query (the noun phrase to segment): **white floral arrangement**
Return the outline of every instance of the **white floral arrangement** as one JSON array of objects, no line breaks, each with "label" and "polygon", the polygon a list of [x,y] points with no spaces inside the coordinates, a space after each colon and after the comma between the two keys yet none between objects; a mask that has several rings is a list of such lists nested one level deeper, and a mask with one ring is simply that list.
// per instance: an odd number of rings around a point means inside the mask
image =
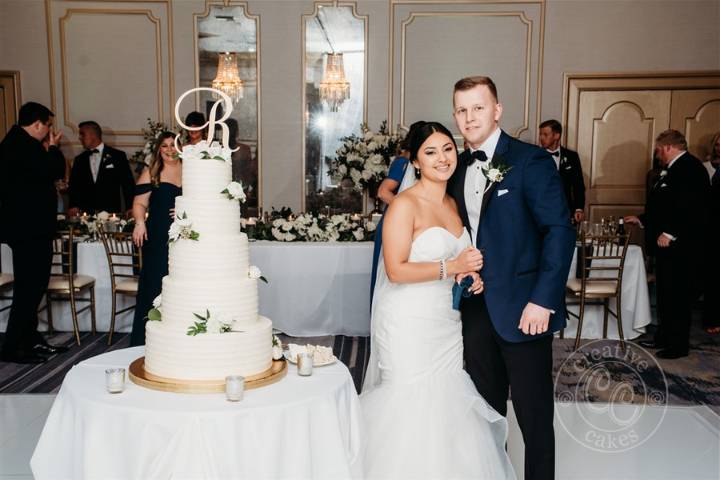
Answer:
[{"label": "white floral arrangement", "polygon": [[130,163],[137,165],[142,168],[151,164],[154,151],[160,135],[164,131],[170,131],[169,127],[165,124],[161,122],[155,122],[148,118],[147,121],[147,128],[142,129],[143,135],[145,142],[143,149],[135,152],[130,159]]},{"label": "white floral arrangement", "polygon": [[220,192],[221,193],[227,195],[228,198],[232,200],[238,200],[242,203],[246,202],[246,197],[243,186],[241,182],[232,181],[225,189]]},{"label": "white floral arrangement", "polygon": [[398,144],[401,139],[400,135],[389,133],[387,126],[387,122],[383,122],[378,132],[374,132],[368,128],[367,124],[361,124],[361,136],[353,135],[340,139],[344,143],[336,152],[335,158],[325,158],[329,163],[329,175],[337,182],[347,179],[351,179],[356,190],[373,189],[377,188],[382,181],[387,175],[390,161],[395,155]]},{"label": "white floral arrangement", "polygon": [[184,160],[191,158],[196,159],[207,159],[230,162],[232,153],[230,149],[222,146],[217,142],[213,142],[209,145],[207,141],[203,140],[194,145],[186,145],[182,147],[182,151],[180,154],[180,158]]},{"label": "white floral arrangement", "polygon": [[162,321],[161,302],[162,302],[161,295],[159,295],[152,301],[153,308],[148,311],[147,319],[150,321]]},{"label": "white floral arrangement", "polygon": [[187,239],[195,241],[198,241],[200,234],[192,229],[192,221],[187,217],[187,213],[183,212],[181,215],[177,215],[174,221],[171,225],[168,233],[169,237],[168,242],[169,244],[181,239]]},{"label": "white floral arrangement", "polygon": [[351,216],[347,214],[340,214],[329,216],[322,215],[315,216],[311,214],[301,214],[296,217],[278,218],[274,219],[271,224],[271,231],[272,239],[285,242],[301,241],[310,242],[359,241],[369,241],[373,239],[376,226],[374,222],[363,223],[362,219],[358,216]]},{"label": "white floral arrangement", "polygon": [[235,322],[234,318],[224,312],[215,312],[211,314],[210,310],[206,309],[205,315],[193,313],[197,320],[193,325],[188,328],[187,335],[190,336],[207,333],[212,334],[217,334],[230,332]]},{"label": "white floral arrangement", "polygon": [[273,360],[279,360],[283,358],[283,347],[281,341],[277,335],[272,335],[272,356]]},{"label": "white floral arrangement", "polygon": [[80,216],[68,219],[65,215],[59,213],[56,217],[58,224],[58,230],[66,230],[72,227],[81,235],[87,235],[86,242],[97,241],[101,225],[107,232],[122,232],[126,231],[134,226],[134,220],[128,220],[119,217],[115,214],[110,215],[107,211],[102,211],[94,215],[90,215],[84,214]]}]

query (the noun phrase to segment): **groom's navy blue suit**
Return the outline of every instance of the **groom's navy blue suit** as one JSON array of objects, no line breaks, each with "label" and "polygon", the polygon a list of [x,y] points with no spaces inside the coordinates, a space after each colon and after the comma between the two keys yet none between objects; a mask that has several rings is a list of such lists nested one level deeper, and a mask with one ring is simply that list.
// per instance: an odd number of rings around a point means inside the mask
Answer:
[{"label": "groom's navy blue suit", "polygon": [[[571,224],[562,182],[552,157],[541,148],[516,140],[502,131],[494,153],[493,162],[507,165],[510,169],[500,182],[491,184],[483,196],[479,225],[470,225],[464,195],[464,188],[469,150],[459,157],[458,166],[448,185],[448,191],[455,199],[465,226],[477,232],[477,246],[484,253],[484,265],[480,273],[484,283],[484,293],[464,300],[461,306],[466,369],[479,391],[495,410],[506,416],[509,389],[526,448],[525,479],[552,479],[554,475],[554,444],[553,421],[554,398],[552,376],[552,334],[565,326],[565,287],[575,244],[575,231]],[[552,311],[548,331],[538,335],[525,334],[518,328],[523,310],[531,302]]]}]

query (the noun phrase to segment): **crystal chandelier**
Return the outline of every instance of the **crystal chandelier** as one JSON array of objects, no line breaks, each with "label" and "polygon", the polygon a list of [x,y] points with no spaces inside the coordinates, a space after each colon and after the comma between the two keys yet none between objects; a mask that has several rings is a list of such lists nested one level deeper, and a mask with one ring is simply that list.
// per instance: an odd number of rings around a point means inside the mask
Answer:
[{"label": "crystal chandelier", "polygon": [[343,53],[328,53],[325,70],[322,81],[320,83],[320,97],[327,105],[331,112],[337,112],[341,104],[350,97],[350,84],[346,79],[344,70]]},{"label": "crystal chandelier", "polygon": [[215,78],[212,82],[212,88],[222,91],[232,98],[236,102],[243,97],[244,84],[239,75],[236,53],[231,53],[227,52],[219,54],[217,74]]}]

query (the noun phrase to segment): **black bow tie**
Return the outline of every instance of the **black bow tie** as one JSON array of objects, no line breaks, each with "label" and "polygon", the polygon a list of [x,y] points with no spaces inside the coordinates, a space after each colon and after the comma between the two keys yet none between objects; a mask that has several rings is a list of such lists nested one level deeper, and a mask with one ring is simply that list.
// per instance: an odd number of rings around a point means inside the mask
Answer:
[{"label": "black bow tie", "polygon": [[560,151],[558,148],[558,150],[553,152],[548,152],[554,157],[559,158],[560,156]]},{"label": "black bow tie", "polygon": [[477,151],[472,152],[468,158],[467,159],[467,166],[468,166],[472,165],[475,161],[479,161],[482,162],[487,161],[487,156],[485,152],[481,150],[477,150]]},{"label": "black bow tie", "polygon": [[88,151],[92,154],[99,153],[99,150],[96,148]]}]

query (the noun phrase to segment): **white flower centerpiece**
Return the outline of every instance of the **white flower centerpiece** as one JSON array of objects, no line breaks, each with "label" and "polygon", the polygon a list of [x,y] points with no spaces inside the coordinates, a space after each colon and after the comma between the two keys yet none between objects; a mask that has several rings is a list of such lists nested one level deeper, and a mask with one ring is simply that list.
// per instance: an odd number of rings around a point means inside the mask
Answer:
[{"label": "white flower centerpiece", "polygon": [[199,241],[200,234],[192,229],[192,222],[188,217],[186,211],[181,214],[176,216],[174,221],[171,225],[168,233],[169,237],[168,244],[172,243],[180,239],[187,239],[195,241]]},{"label": "white flower centerpiece", "polygon": [[365,225],[360,217],[355,218],[347,214],[340,214],[329,216],[321,214],[317,216],[310,214],[302,214],[295,217],[291,215],[286,218],[277,218],[272,221],[270,229],[272,240],[287,242],[299,241],[314,242],[357,241],[373,241],[376,228],[375,222],[367,222]]}]

